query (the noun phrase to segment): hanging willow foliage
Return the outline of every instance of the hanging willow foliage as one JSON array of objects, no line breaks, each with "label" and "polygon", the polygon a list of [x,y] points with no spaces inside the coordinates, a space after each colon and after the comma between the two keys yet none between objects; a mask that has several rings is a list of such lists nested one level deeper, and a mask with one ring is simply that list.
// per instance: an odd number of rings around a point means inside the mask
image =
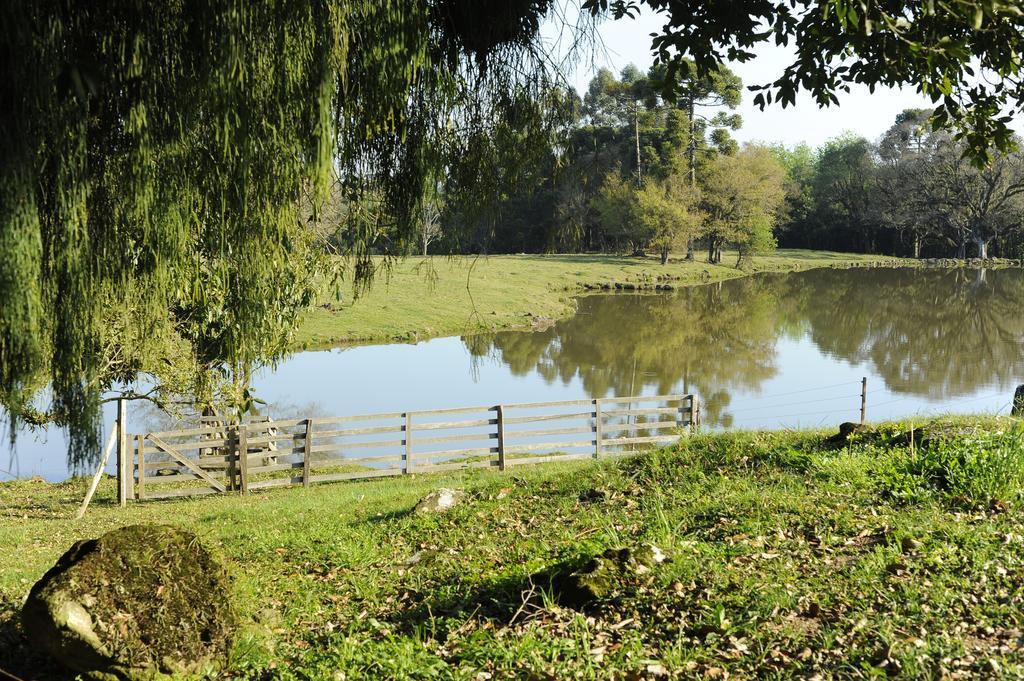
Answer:
[{"label": "hanging willow foliage", "polygon": [[[505,151],[550,132],[544,108],[523,106],[550,87],[537,47],[540,22],[549,10],[549,0],[434,0],[94,0],[7,0],[0,11],[0,249],[0,397],[12,419],[25,412],[49,383],[53,418],[69,428],[69,461],[79,464],[97,454],[100,395],[115,381],[131,381],[144,367],[146,339],[161,337],[167,324],[187,345],[197,368],[245,377],[254,363],[272,361],[284,353],[298,313],[315,299],[316,279],[331,266],[314,244],[299,197],[312,191],[314,210],[329,181],[339,178],[350,201],[372,194],[381,202],[399,240],[411,237],[424,185],[438,177],[450,177],[452,195],[472,196],[473,166],[484,158],[473,142],[497,118],[521,131]],[[356,278],[370,276],[369,247],[373,234],[351,235]],[[133,346],[111,342],[110,317]]]}]

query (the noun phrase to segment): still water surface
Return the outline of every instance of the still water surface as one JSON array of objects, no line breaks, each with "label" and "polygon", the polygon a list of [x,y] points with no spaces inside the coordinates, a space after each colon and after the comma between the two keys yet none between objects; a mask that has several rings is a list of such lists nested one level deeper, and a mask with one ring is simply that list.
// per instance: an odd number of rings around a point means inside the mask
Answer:
[{"label": "still water surface", "polygon": [[[298,354],[256,378],[255,392],[268,403],[272,417],[343,415],[476,405],[693,391],[702,398],[704,425],[720,428],[771,428],[831,425],[859,417],[861,376],[868,377],[868,418],[874,420],[952,412],[1007,413],[1015,385],[1024,383],[1024,271],[1020,270],[815,270],[802,273],[758,276],[685,289],[672,294],[627,294],[581,297],[577,314],[542,332],[505,332],[482,336],[440,338],[415,344],[376,345]],[[38,475],[54,481],[68,477],[61,433],[36,438],[28,433],[19,439],[16,454],[0,458],[0,479]],[[152,414],[134,404],[128,415],[133,431],[161,427]]]}]

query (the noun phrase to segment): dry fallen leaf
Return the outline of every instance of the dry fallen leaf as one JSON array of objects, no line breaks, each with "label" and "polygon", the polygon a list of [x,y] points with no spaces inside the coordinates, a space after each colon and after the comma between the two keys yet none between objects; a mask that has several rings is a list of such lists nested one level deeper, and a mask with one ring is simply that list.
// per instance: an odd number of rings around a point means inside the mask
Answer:
[{"label": "dry fallen leaf", "polygon": [[646,666],[646,670],[649,675],[657,677],[668,676],[668,671],[664,666],[660,664],[650,664]]}]

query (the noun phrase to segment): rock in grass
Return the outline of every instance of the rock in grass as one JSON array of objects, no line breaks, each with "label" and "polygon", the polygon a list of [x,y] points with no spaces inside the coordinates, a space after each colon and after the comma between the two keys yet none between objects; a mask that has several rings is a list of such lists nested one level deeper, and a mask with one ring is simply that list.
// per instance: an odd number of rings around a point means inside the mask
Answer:
[{"label": "rock in grass", "polygon": [[877,434],[869,425],[851,422],[845,422],[839,425],[839,433],[830,437],[826,441],[826,445],[834,447],[840,447],[850,443],[856,437],[863,439],[869,438]]},{"label": "rock in grass", "polygon": [[30,645],[90,679],[131,681],[160,678],[163,674],[182,678],[211,674],[224,665],[235,623],[231,604],[226,570],[191,533],[170,526],[138,525],[116,529],[97,539],[78,542],[34,585],[22,609],[22,623]]},{"label": "rock in grass", "polygon": [[418,504],[415,509],[415,513],[433,513],[444,512],[460,503],[466,496],[465,491],[443,488],[426,495]]},{"label": "rock in grass", "polygon": [[650,572],[666,559],[664,552],[654,544],[645,544],[635,549],[625,548],[617,548],[609,549],[591,559],[581,567],[570,571],[558,572],[550,576],[552,594],[556,601],[563,605],[575,608],[583,607],[595,600],[608,597],[623,585],[625,581]]},{"label": "rock in grass", "polygon": [[923,546],[922,542],[912,537],[906,536],[901,539],[900,545],[902,553],[911,553],[919,549]]},{"label": "rock in grass", "polygon": [[873,429],[865,424],[861,423],[845,422],[841,424],[840,423],[838,437],[843,437],[848,439],[855,435],[868,435],[874,433]]}]

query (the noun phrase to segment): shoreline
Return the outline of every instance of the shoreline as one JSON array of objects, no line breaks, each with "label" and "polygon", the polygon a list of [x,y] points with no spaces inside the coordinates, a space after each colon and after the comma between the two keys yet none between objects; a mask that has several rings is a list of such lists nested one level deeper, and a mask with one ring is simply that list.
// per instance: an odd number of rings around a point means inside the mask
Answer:
[{"label": "shoreline", "polygon": [[[578,296],[623,290],[668,294],[679,288],[720,282],[757,274],[799,272],[814,269],[862,269],[885,268],[960,269],[1022,267],[1022,261],[1005,259],[963,260],[940,258],[915,259],[794,249],[783,249],[751,259],[741,268],[673,258],[663,267],[656,257],[619,256],[595,254],[551,255],[442,256],[412,257],[395,262],[363,296],[338,302],[324,297],[300,322],[292,348],[293,352],[318,351],[375,344],[408,344],[437,338],[512,330],[542,330],[574,313]],[[726,253],[723,259],[733,263],[736,254]]]},{"label": "shoreline", "polygon": [[[301,320],[292,348],[295,352],[324,350],[371,344],[413,343],[434,338],[509,330],[528,330],[540,328],[571,315],[576,309],[576,298],[589,293],[618,290],[631,291],[671,292],[680,287],[713,283],[759,274],[797,272],[823,268],[844,269],[949,267],[944,260],[937,261],[795,249],[784,249],[749,260],[742,269],[726,265],[711,265],[698,259],[688,262],[677,256],[663,267],[657,258],[592,254],[470,256],[413,258],[397,261],[363,296],[338,302],[325,298]],[[722,260],[733,262],[736,254],[726,253]],[[955,261],[968,268],[970,261]],[[991,260],[992,266],[1007,266]]]}]

